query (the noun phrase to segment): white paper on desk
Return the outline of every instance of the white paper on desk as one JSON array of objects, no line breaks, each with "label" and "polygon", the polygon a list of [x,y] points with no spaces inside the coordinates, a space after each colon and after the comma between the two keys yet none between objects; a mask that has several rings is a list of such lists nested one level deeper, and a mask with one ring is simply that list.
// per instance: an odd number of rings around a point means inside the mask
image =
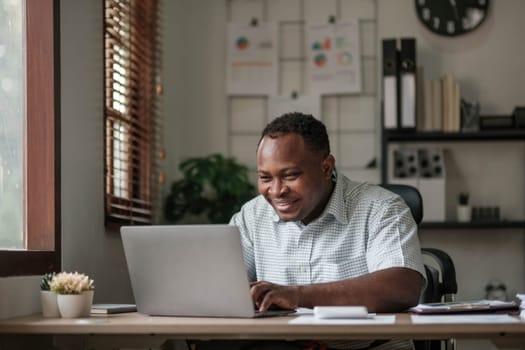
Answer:
[{"label": "white paper on desk", "polygon": [[461,314],[456,314],[454,315],[411,315],[412,323],[417,324],[454,324],[477,323],[475,324],[484,323],[517,323],[521,321],[514,317],[504,314],[475,314],[469,315]]},{"label": "white paper on desk", "polygon": [[292,315],[298,315],[296,316],[303,315],[313,315],[313,309],[311,308],[306,308],[300,307],[298,308],[297,308],[295,313]]},{"label": "white paper on desk", "polygon": [[307,325],[312,325],[310,324],[319,325],[359,325],[382,324],[395,324],[395,315],[376,315],[372,317],[367,318],[353,319],[320,319],[316,318],[312,315],[303,315],[289,321],[288,324]]}]

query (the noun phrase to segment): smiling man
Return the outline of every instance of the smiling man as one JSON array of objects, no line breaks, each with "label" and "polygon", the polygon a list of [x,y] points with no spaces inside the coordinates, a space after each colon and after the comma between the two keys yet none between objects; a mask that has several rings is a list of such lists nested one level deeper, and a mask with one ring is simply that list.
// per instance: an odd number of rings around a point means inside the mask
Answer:
[{"label": "smiling man", "polygon": [[[245,262],[252,285],[252,298],[262,312],[273,306],[289,309],[322,305],[365,305],[370,312],[398,312],[417,304],[424,281],[424,273],[416,226],[409,209],[400,197],[375,185],[355,182],[335,171],[335,158],[331,155],[328,137],[325,126],[313,117],[299,113],[288,113],[274,120],[263,131],[257,150],[258,190],[260,195],[245,204],[239,213],[234,215],[230,223],[240,227]],[[327,342],[330,348],[375,349],[411,349],[411,342],[360,341],[344,342]],[[319,341],[320,348],[328,345]]]}]

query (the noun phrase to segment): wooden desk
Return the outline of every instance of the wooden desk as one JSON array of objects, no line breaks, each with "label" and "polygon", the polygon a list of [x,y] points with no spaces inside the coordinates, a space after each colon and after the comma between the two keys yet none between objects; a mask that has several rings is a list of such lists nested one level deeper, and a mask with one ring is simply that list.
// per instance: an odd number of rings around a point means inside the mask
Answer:
[{"label": "wooden desk", "polygon": [[525,322],[505,324],[412,324],[409,314],[397,314],[395,324],[382,325],[291,325],[287,322],[294,317],[285,317],[258,319],[197,318],[151,317],[135,313],[106,316],[94,316],[84,319],[46,319],[36,315],[0,321],[0,349],[9,349],[6,345],[30,335],[52,335],[55,345],[65,349],[72,349],[134,347],[158,347],[167,339],[285,339],[289,340],[298,339],[444,339],[448,338],[469,339],[490,339],[498,347],[525,348]]}]

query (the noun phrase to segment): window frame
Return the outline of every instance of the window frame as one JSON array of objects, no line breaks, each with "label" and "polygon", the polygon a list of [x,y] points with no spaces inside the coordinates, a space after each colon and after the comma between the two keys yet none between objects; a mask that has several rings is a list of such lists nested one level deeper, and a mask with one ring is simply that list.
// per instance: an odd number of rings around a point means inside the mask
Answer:
[{"label": "window frame", "polygon": [[28,275],[38,275],[61,270],[61,234],[60,148],[60,55],[59,0],[25,0],[26,50],[26,123],[24,173],[24,219],[26,250],[0,250],[0,277]]}]

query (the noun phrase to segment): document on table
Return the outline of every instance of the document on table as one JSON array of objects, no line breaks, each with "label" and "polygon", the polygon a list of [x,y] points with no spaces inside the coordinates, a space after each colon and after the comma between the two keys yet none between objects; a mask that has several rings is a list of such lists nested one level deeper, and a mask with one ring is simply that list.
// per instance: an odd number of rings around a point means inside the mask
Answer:
[{"label": "document on table", "polygon": [[395,324],[395,315],[378,315],[372,314],[367,318],[341,319],[321,319],[317,318],[312,315],[302,315],[295,318],[289,321],[289,324],[306,325],[362,325],[385,324]]},{"label": "document on table", "polygon": [[518,323],[521,321],[519,319],[505,314],[457,314],[453,315],[411,315],[412,323],[417,324],[466,324],[473,323],[477,324],[488,323]]},{"label": "document on table", "polygon": [[296,309],[296,313],[294,315],[298,316],[301,315],[313,315],[313,309],[311,308],[306,308],[300,307]]},{"label": "document on table", "polygon": [[418,314],[453,314],[458,313],[481,312],[492,312],[504,310],[517,310],[519,306],[516,302],[512,301],[486,300],[477,300],[473,301],[461,301],[438,303],[434,303],[420,304],[409,309],[410,312]]}]

